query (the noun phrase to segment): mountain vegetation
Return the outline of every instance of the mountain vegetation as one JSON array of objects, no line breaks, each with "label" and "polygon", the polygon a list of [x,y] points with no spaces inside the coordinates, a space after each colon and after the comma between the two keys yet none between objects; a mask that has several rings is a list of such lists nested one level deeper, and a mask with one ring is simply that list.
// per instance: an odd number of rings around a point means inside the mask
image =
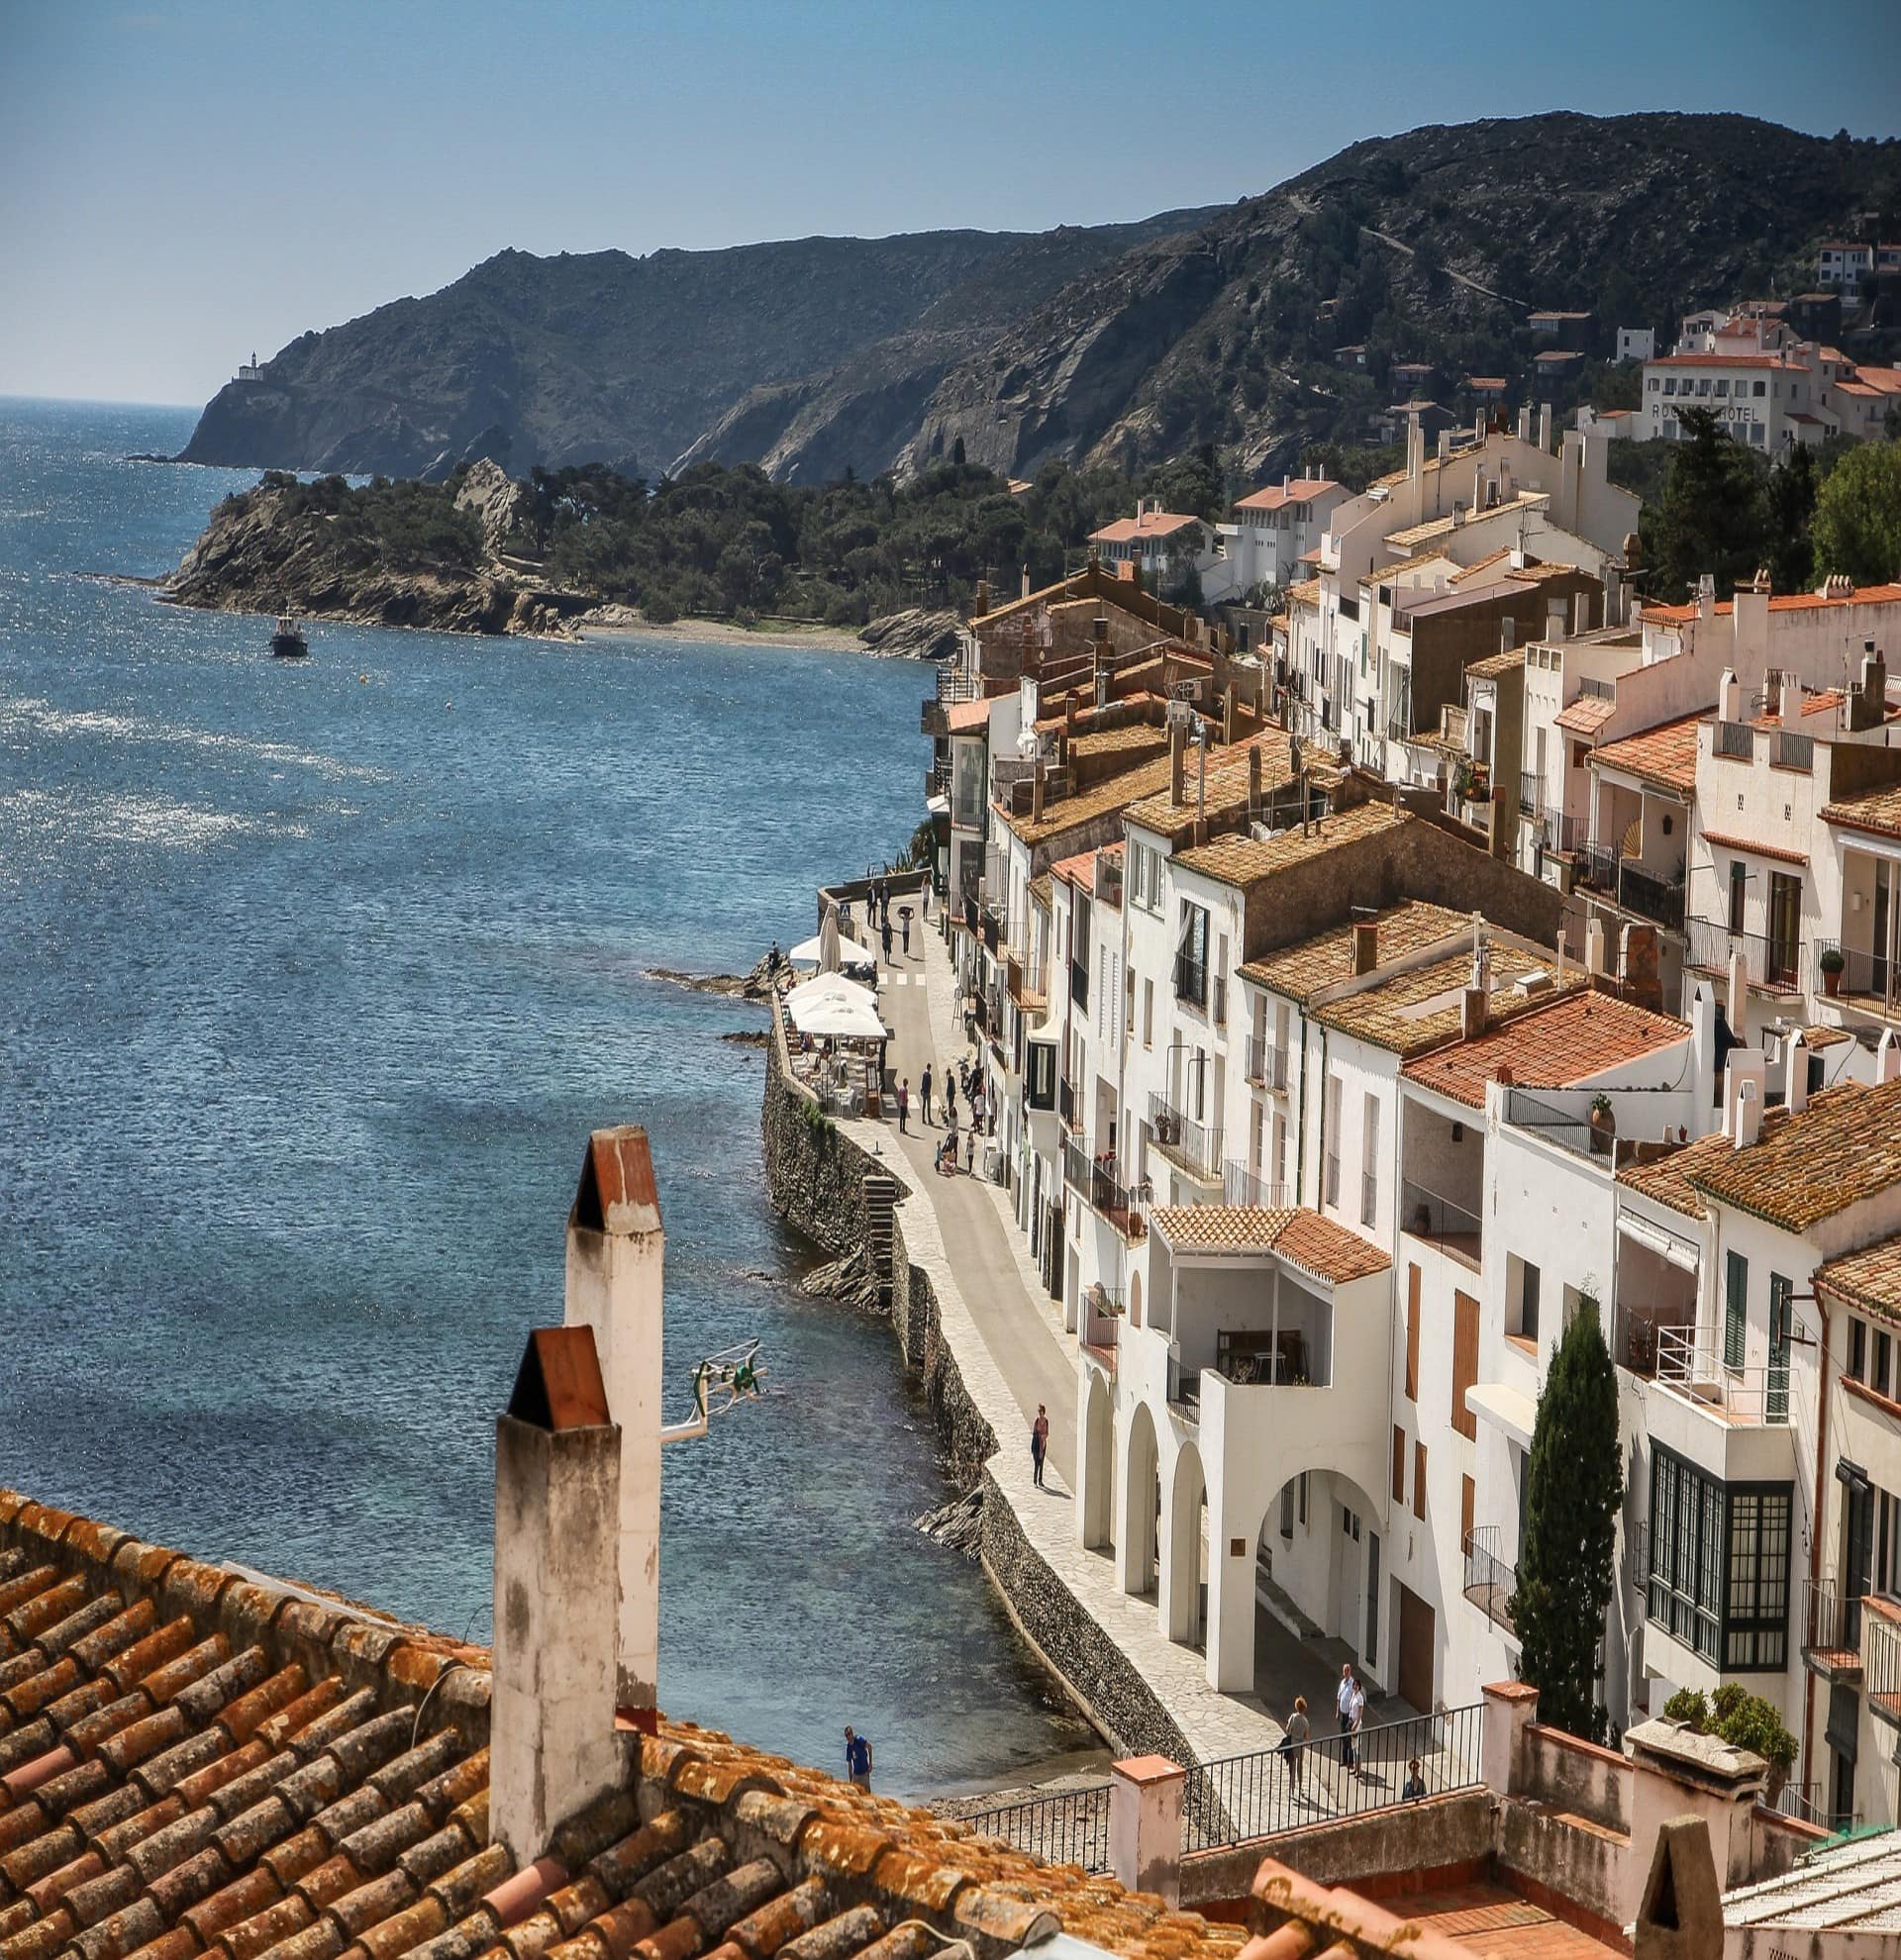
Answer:
[{"label": "mountain vegetation", "polygon": [[[1814,244],[1860,212],[1901,213],[1901,144],[1816,138],[1744,117],[1659,114],[1608,119],[1557,114],[1434,128],[1358,144],[1277,188],[1221,210],[1030,236],[941,233],[878,241],[817,239],[725,251],[539,257],[506,251],[445,289],[300,340],[210,403],[185,455],[202,461],[445,476],[460,459],[492,455],[515,475],[596,461],[650,476],[699,461],[759,462],[773,479],[809,483],[893,471],[902,480],[956,456],[1022,480],[1052,459],[1134,472],[1212,444],[1234,479],[1271,478],[1314,443],[1366,444],[1370,416],[1415,392],[1456,407],[1467,374],[1506,376],[1515,398],[1615,405],[1630,383],[1601,361],[1616,325],[1671,329],[1685,309],[1812,282]],[[1573,374],[1534,379],[1531,312],[1585,311]]]}]

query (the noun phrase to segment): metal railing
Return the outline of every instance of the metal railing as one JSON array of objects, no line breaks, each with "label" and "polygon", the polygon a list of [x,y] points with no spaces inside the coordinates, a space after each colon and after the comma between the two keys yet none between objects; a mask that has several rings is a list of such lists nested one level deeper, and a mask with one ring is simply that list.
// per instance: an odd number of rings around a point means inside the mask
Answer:
[{"label": "metal railing", "polygon": [[1090,1202],[1094,1169],[1085,1139],[1071,1135],[1062,1143],[1062,1162],[1064,1183],[1085,1203]]},{"label": "metal railing", "polygon": [[1222,1759],[1189,1770],[1183,1793],[1182,1848],[1185,1853],[1207,1851],[1402,1805],[1411,1765],[1417,1758],[1425,1796],[1437,1796],[1481,1785],[1483,1704],[1362,1727],[1351,1737],[1316,1730],[1302,1749],[1285,1753],[1277,1747]]},{"label": "metal railing", "polygon": [[1059,1076],[1057,1083],[1057,1112],[1062,1124],[1072,1127],[1076,1124],[1078,1100],[1074,1085],[1065,1077]]},{"label": "metal railing", "polygon": [[1577,844],[1577,820],[1556,809],[1549,807],[1538,814],[1538,822],[1543,847],[1549,851],[1568,853],[1574,850]]},{"label": "metal railing", "polygon": [[1824,956],[1831,951],[1839,953],[1843,962],[1834,991],[1836,995],[1877,1005],[1881,1012],[1890,1013],[1901,1007],[1901,962],[1866,949],[1843,946],[1834,940],[1820,940],[1815,947],[1815,976],[1811,987],[1816,993],[1829,994],[1828,977],[1821,966]]},{"label": "metal railing", "polygon": [[1619,870],[1617,893],[1618,901],[1624,908],[1671,931],[1682,931],[1685,908],[1685,882],[1681,873],[1669,878],[1629,859],[1624,859]]},{"label": "metal railing", "polygon": [[1578,690],[1580,694],[1594,698],[1614,701],[1616,694],[1615,681],[1591,677],[1579,677]]},{"label": "metal railing", "polygon": [[1239,1160],[1228,1160],[1223,1167],[1224,1203],[1229,1206],[1276,1210],[1285,1209],[1289,1203],[1286,1186],[1281,1183],[1264,1181]]},{"label": "metal railing", "polygon": [[1284,1090],[1286,1083],[1286,1051],[1269,1038],[1251,1034],[1247,1041],[1247,1077],[1250,1082],[1270,1090]]},{"label": "metal railing", "polygon": [[1089,969],[1086,961],[1072,957],[1070,964],[1069,981],[1070,997],[1073,1004],[1085,1013],[1088,1009],[1089,981]]},{"label": "metal railing", "polygon": [[1110,1784],[1106,1781],[974,1813],[964,1818],[972,1830],[1051,1863],[1078,1865],[1088,1874],[1109,1872],[1109,1829]]},{"label": "metal railing", "polygon": [[1212,1176],[1221,1172],[1223,1128],[1188,1118],[1158,1093],[1150,1093],[1150,1117],[1151,1140],[1171,1158],[1193,1173]]},{"label": "metal railing", "polygon": [[1746,723],[1718,720],[1713,738],[1713,753],[1719,756],[1747,760],[1753,758],[1753,730]]},{"label": "metal railing", "polygon": [[1575,883],[1615,898],[1617,891],[1617,872],[1619,853],[1615,846],[1600,843],[1594,839],[1582,839],[1573,844]]},{"label": "metal railing", "polygon": [[1123,905],[1124,889],[1124,866],[1121,859],[1098,852],[1095,864],[1094,895],[1100,900],[1119,908]]},{"label": "metal railing", "polygon": [[1743,955],[1747,985],[1785,996],[1800,994],[1803,968],[1803,946],[1801,940],[1786,940],[1729,929],[1718,922],[1692,917],[1684,922],[1688,939],[1687,964],[1699,970],[1720,974],[1727,973],[1733,952]]},{"label": "metal railing", "polygon": [[1613,1334],[1613,1358],[1616,1363],[1643,1377],[1653,1377],[1656,1373],[1660,1333],[1667,1329],[1673,1332],[1694,1331],[1694,1305],[1668,1310],[1627,1301],[1620,1296],[1616,1310]]},{"label": "metal railing", "polygon": [[1658,1327],[1655,1381],[1658,1385],[1695,1404],[1716,1412],[1731,1423],[1782,1425],[1790,1421],[1790,1370],[1788,1362],[1732,1368],[1724,1364],[1720,1337],[1699,1338],[1694,1326]]},{"label": "metal railing", "polygon": [[1520,799],[1521,811],[1528,814],[1542,809],[1544,801],[1544,787],[1543,780],[1536,771],[1520,771]]},{"label": "metal railing", "polygon": [[985,949],[994,956],[998,953],[1003,937],[1003,914],[1001,906],[993,903],[983,907],[981,915],[981,935]]},{"label": "metal railing", "polygon": [[1861,1626],[1864,1687],[1871,1712],[1892,1723],[1901,1724],[1901,1623],[1870,1607],[1863,1614]]},{"label": "metal railing", "polygon": [[1092,1158],[1085,1141],[1071,1136],[1063,1145],[1064,1182],[1125,1237],[1133,1241],[1143,1237],[1146,1227],[1139,1195],[1118,1180],[1113,1160]]},{"label": "metal railing", "polygon": [[978,679],[955,662],[948,661],[937,667],[935,679],[935,699],[946,705],[952,705],[975,699],[979,688]]},{"label": "metal railing", "polygon": [[1814,738],[1807,735],[1790,731],[1778,731],[1772,742],[1771,758],[1773,765],[1779,768],[1812,773],[1814,764]]},{"label": "metal railing", "polygon": [[1785,1782],[1775,1800],[1774,1809],[1779,1814],[1797,1819],[1833,1834],[1839,1834],[1858,1827],[1863,1820],[1861,1812],[1837,1813],[1826,1808],[1825,1787],[1821,1782]]},{"label": "metal railing", "polygon": [[1827,1672],[1843,1666],[1858,1672],[1862,1600],[1859,1594],[1845,1596],[1834,1579],[1808,1583],[1808,1608],[1803,1648],[1805,1657],[1821,1663]]},{"label": "metal railing", "polygon": [[925,772],[925,796],[927,800],[938,796],[949,797],[951,784],[951,768],[950,760],[946,758],[935,762]]},{"label": "metal railing", "polygon": [[1415,1181],[1406,1178],[1401,1185],[1400,1228],[1409,1235],[1435,1244],[1469,1261],[1478,1258],[1482,1236],[1480,1217]]},{"label": "metal railing", "polygon": [[1517,1586],[1515,1567],[1499,1556],[1501,1529],[1496,1525],[1475,1526],[1465,1534],[1463,1549],[1464,1570],[1462,1588],[1465,1599],[1479,1609],[1486,1617],[1509,1633],[1515,1631],[1510,1606]]}]

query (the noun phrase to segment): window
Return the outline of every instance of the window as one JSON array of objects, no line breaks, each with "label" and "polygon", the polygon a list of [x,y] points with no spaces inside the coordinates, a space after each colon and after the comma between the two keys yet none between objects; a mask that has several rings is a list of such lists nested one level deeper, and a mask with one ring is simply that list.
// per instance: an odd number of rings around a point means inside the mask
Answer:
[{"label": "window", "polygon": [[1666,396],[1674,396],[1677,392],[1677,383],[1675,377],[1669,377],[1664,381],[1663,392]]},{"label": "window", "polygon": [[1475,1297],[1455,1290],[1451,1384],[1451,1424],[1456,1432],[1469,1439],[1476,1438],[1476,1417],[1466,1406],[1465,1391],[1476,1384],[1478,1365],[1478,1324],[1479,1303]]},{"label": "window", "polygon": [[1745,931],[1745,922],[1749,872],[1745,860],[1733,857],[1730,861],[1728,892],[1728,930],[1735,934]]},{"label": "window", "polygon": [[1410,1400],[1418,1400],[1422,1279],[1421,1268],[1416,1264],[1409,1264],[1408,1271],[1407,1335],[1404,1395]]},{"label": "window", "polygon": [[1868,1328],[1866,1323],[1857,1318],[1851,1318],[1850,1322],[1850,1353],[1848,1373],[1852,1379],[1866,1381],[1866,1349]]},{"label": "window", "polygon": [[1759,399],[1764,398],[1766,390],[1765,383],[1759,379],[1753,382],[1752,393],[1754,398]]},{"label": "window", "polygon": [[1540,1268],[1514,1254],[1508,1257],[1507,1285],[1508,1289],[1506,1332],[1510,1335],[1535,1343],[1539,1335]]},{"label": "window", "polygon": [[1377,1158],[1379,1120],[1379,1102],[1369,1091],[1363,1101],[1362,1153],[1362,1181],[1360,1203],[1360,1224],[1369,1229],[1375,1223],[1377,1195]]},{"label": "window", "polygon": [[1185,899],[1181,904],[1180,921],[1174,969],[1174,992],[1177,1000],[1198,1007],[1206,1006],[1208,991],[1208,935],[1209,916],[1206,908]]},{"label": "window", "polygon": [[1461,1548],[1469,1547],[1475,1517],[1475,1480],[1468,1476],[1461,1476],[1461,1496],[1460,1542]]},{"label": "window", "polygon": [[1793,1494],[1790,1485],[1723,1485],[1660,1446],[1652,1444],[1648,1617],[1725,1672],[1782,1671],[1787,1659],[1787,1617]]},{"label": "window", "polygon": [[1421,1440],[1415,1443],[1414,1462],[1414,1497],[1413,1506],[1415,1517],[1423,1520],[1426,1516],[1427,1466],[1428,1454],[1426,1444]]},{"label": "window", "polygon": [[1143,1044],[1146,1049],[1152,1046],[1153,999],[1153,981],[1145,977],[1143,984]]},{"label": "window", "polygon": [[1053,1110],[1056,1099],[1056,1048],[1053,1040],[1029,1041],[1027,1048],[1025,1089],[1027,1102],[1032,1109],[1043,1111]]},{"label": "window", "polygon": [[1727,397],[1730,389],[1730,384],[1727,378],[1720,378],[1715,383],[1714,393],[1718,397]]},{"label": "window", "polygon": [[1745,1362],[1747,1325],[1748,1260],[1734,1249],[1726,1253],[1726,1276],[1723,1344],[1723,1360],[1726,1368],[1741,1371]]},{"label": "window", "polygon": [[1876,1330],[1873,1341],[1873,1365],[1869,1384],[1876,1393],[1885,1397],[1891,1394],[1891,1368],[1892,1338],[1887,1332]]},{"label": "window", "polygon": [[1326,1084],[1323,1119],[1325,1124],[1327,1146],[1324,1159],[1323,1202],[1331,1206],[1339,1205],[1341,1164],[1339,1138],[1342,1103],[1342,1085],[1340,1076],[1329,1074]]}]

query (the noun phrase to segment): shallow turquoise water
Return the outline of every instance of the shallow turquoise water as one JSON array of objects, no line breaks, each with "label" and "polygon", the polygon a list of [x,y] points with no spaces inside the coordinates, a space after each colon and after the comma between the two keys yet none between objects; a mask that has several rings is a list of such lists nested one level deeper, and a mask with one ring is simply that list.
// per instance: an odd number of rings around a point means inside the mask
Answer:
[{"label": "shallow turquoise water", "polygon": [[179,612],[83,573],[166,571],[240,473],[123,463],[126,451],[178,447],[189,413],[0,402],[0,1481],[194,1550],[324,1583],[457,1633],[487,1635],[492,1427],[529,1326],[559,1319],[563,1221],[589,1127],[636,1119],[651,1128],[668,1232],[668,1374],[682,1401],[690,1361],[745,1334],[764,1335],[772,1396],[666,1455],[661,1694],[667,1710],[829,1765],[848,1719],[874,1735],[883,1781],[920,1795],[1022,1766],[1074,1742],[977,1570],[911,1531],[909,1519],[942,1499],[928,1423],[899,1381],[888,1334],[787,1288],[803,1257],[764,1205],[757,1150],[758,1053],[718,1039],[750,1012],[641,977],[648,966],[732,970],[811,930],[811,887],[894,849],[916,819],[918,668],[840,655],[648,641],[562,646],[316,626],[307,664],[265,658],[266,621]]}]

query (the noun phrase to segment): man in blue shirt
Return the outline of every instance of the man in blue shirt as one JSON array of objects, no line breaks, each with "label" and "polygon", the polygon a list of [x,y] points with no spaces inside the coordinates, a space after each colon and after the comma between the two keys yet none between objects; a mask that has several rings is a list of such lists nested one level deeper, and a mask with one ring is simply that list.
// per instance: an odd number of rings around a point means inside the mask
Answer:
[{"label": "man in blue shirt", "polygon": [[872,1764],[872,1750],[868,1739],[857,1735],[851,1726],[846,1725],[845,1732],[847,1768],[850,1780],[861,1789],[869,1790]]}]

